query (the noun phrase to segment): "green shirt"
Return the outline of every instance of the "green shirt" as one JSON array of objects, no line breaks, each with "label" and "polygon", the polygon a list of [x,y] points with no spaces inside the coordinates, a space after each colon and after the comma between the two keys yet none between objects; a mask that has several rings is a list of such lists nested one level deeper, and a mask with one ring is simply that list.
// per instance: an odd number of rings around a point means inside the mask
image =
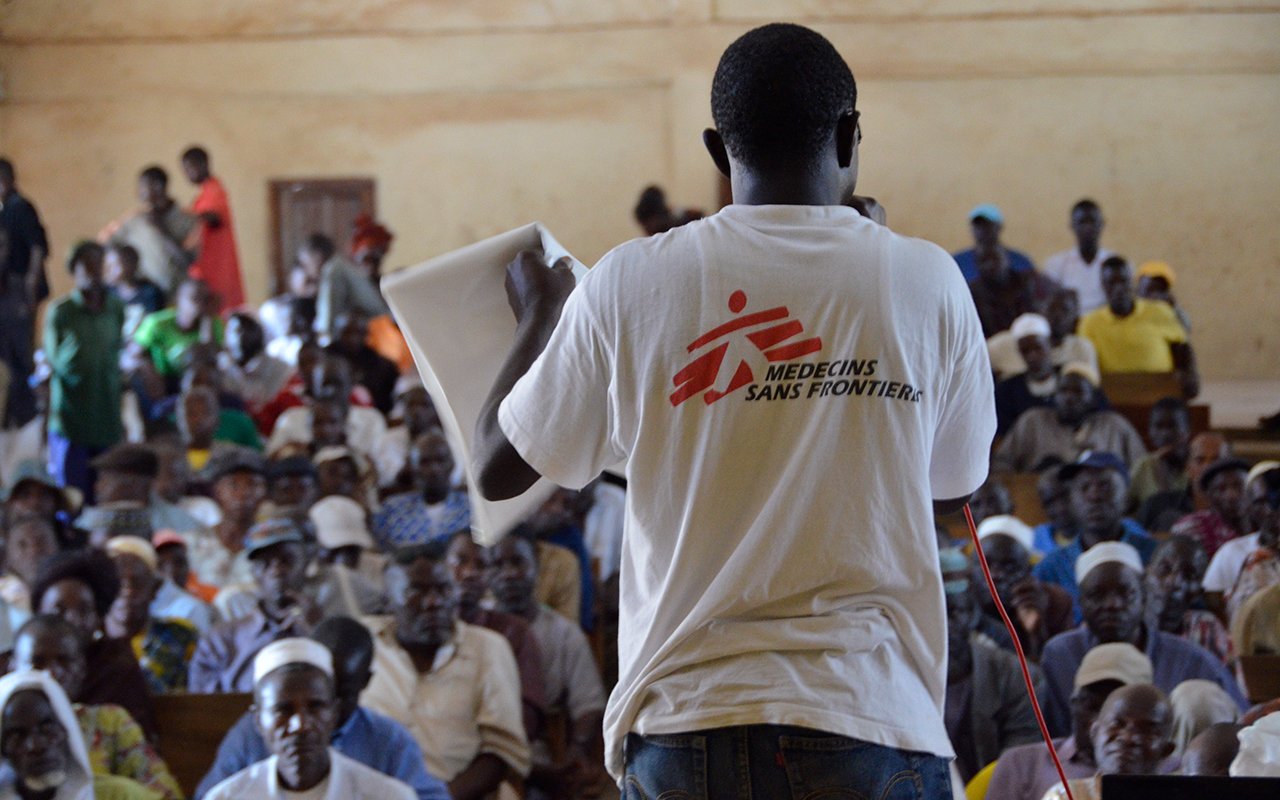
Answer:
[{"label": "green shirt", "polygon": [[[186,355],[191,346],[199,342],[202,323],[190,331],[182,331],[176,322],[176,309],[169,308],[147,315],[139,325],[134,335],[134,341],[146,349],[153,364],[159,374],[166,378],[175,378],[181,375],[186,366]],[[212,343],[218,345],[222,342],[223,324],[219,318],[211,317]]]},{"label": "green shirt", "polygon": [[51,369],[49,429],[74,443],[91,447],[109,447],[124,437],[121,416],[121,374],[118,361],[122,345],[123,303],[108,292],[101,310],[91,311],[85,306],[83,295],[74,289],[70,294],[52,303],[45,315],[43,346]]}]

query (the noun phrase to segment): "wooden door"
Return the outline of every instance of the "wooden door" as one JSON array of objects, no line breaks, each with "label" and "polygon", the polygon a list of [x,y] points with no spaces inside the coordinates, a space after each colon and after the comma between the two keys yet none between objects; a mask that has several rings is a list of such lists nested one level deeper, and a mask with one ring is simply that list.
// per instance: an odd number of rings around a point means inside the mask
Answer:
[{"label": "wooden door", "polygon": [[269,185],[272,232],[272,257],[273,294],[283,291],[287,281],[287,272],[294,262],[299,247],[312,233],[322,233],[332,238],[340,251],[346,252],[353,232],[354,221],[359,214],[366,213],[376,219],[375,182],[370,178],[307,178],[270,180]]}]

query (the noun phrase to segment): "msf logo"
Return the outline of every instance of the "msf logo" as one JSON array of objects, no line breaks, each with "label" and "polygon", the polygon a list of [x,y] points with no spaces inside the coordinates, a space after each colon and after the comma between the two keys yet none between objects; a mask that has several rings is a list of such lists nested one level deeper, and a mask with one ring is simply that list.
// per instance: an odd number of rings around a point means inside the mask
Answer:
[{"label": "msf logo", "polygon": [[793,360],[822,350],[821,337],[812,337],[786,343],[805,332],[799,320],[789,319],[789,311],[785,305],[741,315],[748,301],[745,292],[737,290],[729,297],[728,308],[737,317],[701,335],[688,345],[687,351],[691,354],[715,345],[677,372],[673,379],[676,389],[669,398],[673,408],[701,392],[704,404],[709,405],[755,381],[753,370],[744,358],[739,361],[727,386],[722,390],[714,389],[731,342],[744,338],[771,363]]}]

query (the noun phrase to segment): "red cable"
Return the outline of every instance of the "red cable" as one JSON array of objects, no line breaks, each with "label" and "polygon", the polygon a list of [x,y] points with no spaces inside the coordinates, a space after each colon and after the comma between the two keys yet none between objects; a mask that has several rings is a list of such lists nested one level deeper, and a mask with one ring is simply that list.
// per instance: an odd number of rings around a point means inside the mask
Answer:
[{"label": "red cable", "polygon": [[1075,800],[1070,788],[1063,768],[1053,743],[1037,698],[1026,657],[1016,630],[1002,603],[990,572],[988,564],[978,539],[977,531],[968,503],[963,508],[964,514],[980,565],[995,606],[1012,640],[1019,662],[1024,680],[1041,733],[1068,799]]}]

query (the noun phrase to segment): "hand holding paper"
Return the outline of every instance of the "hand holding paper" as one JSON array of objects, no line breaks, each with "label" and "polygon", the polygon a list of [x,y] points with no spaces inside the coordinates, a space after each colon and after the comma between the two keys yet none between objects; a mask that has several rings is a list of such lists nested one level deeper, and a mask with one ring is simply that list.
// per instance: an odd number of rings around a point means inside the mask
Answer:
[{"label": "hand holding paper", "polygon": [[507,266],[505,286],[509,303],[518,325],[538,314],[549,315],[552,326],[559,315],[559,310],[576,284],[576,279],[571,268],[572,259],[566,256],[559,259],[549,269],[542,253],[538,251],[524,250]]}]

